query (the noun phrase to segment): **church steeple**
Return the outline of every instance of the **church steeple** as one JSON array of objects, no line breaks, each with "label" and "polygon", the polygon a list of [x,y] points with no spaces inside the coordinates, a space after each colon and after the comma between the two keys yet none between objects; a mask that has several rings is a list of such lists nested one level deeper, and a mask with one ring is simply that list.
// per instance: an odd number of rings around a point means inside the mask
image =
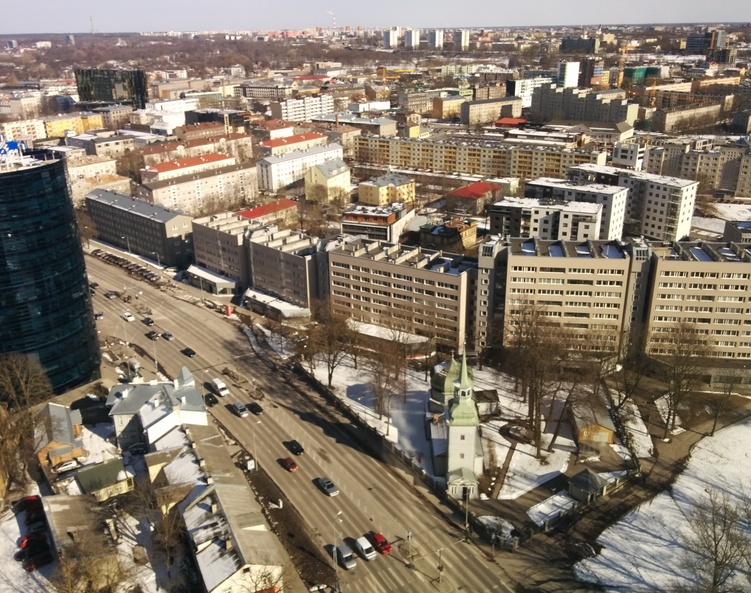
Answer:
[{"label": "church steeple", "polygon": [[466,345],[463,349],[461,367],[458,387],[460,391],[460,393],[469,390],[473,389],[473,382],[470,380],[468,370],[466,358]]}]

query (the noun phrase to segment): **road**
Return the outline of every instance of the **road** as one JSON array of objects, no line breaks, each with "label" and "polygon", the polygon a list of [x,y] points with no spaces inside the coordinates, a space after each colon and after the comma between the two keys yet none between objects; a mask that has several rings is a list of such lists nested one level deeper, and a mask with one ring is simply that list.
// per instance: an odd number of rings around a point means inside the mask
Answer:
[{"label": "road", "polygon": [[[121,337],[156,355],[160,366],[173,378],[184,364],[205,387],[212,378],[220,376],[222,369],[229,365],[248,380],[240,385],[229,384],[231,395],[209,410],[243,447],[256,454],[259,463],[303,517],[315,542],[329,551],[333,543],[349,542],[371,531],[381,531],[395,546],[392,556],[380,556],[369,562],[359,558],[356,569],[338,572],[344,593],[456,591],[483,593],[512,591],[499,567],[472,543],[463,542],[461,534],[385,465],[361,449],[351,434],[358,429],[343,419],[332,421],[322,414],[316,398],[311,398],[302,383],[284,381],[281,371],[275,373],[254,356],[245,335],[218,314],[175,297],[128,275],[121,269],[87,255],[89,278],[101,284],[94,299],[94,310],[106,313],[98,323],[102,334]],[[265,411],[262,415],[239,418],[228,409],[233,401],[251,402],[255,390]],[[295,438],[305,447],[305,454],[297,458],[299,470],[290,474],[278,462],[290,455],[282,443]],[[327,497],[314,483],[319,476],[329,476],[341,490],[337,497]],[[119,299],[106,299],[102,294],[108,290],[124,291],[140,297],[128,304]],[[144,335],[152,329],[174,333],[176,340],[169,342],[162,339],[153,342]],[[150,308],[155,327],[145,326],[135,304]],[[153,377],[153,361],[143,361],[145,378]],[[138,320],[127,323],[119,315],[129,309]],[[188,345],[198,354],[190,359],[180,352]],[[439,580],[439,556],[444,569]]]}]

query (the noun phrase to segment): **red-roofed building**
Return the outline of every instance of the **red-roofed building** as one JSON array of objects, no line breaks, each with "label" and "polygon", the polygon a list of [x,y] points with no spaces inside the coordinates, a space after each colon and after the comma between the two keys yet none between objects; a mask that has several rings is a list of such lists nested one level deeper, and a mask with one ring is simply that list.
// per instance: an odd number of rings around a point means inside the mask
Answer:
[{"label": "red-roofed building", "polygon": [[252,133],[259,138],[262,138],[266,140],[272,140],[278,138],[288,137],[295,134],[295,124],[281,119],[271,119],[273,120],[260,121],[253,125]]},{"label": "red-roofed building", "polygon": [[263,156],[276,155],[280,155],[297,150],[305,150],[314,146],[325,146],[328,142],[328,136],[315,132],[308,132],[285,137],[272,139],[260,143],[259,148]]},{"label": "red-roofed building", "polygon": [[236,158],[227,155],[216,153],[208,153],[208,154],[179,159],[162,163],[155,164],[147,168],[141,170],[141,177],[143,183],[175,178],[194,173],[215,169],[226,166],[236,164]]},{"label": "red-roofed building", "polygon": [[468,214],[481,214],[489,203],[501,197],[504,189],[502,185],[479,181],[457,189],[446,195],[446,203],[448,211],[460,212]]},{"label": "red-roofed building", "polygon": [[527,124],[527,120],[522,118],[502,117],[496,121],[496,127],[510,127],[517,128],[523,126]]},{"label": "red-roofed building", "polygon": [[160,142],[149,145],[137,151],[144,157],[144,163],[147,167],[155,164],[178,159],[204,155],[211,153],[220,153],[235,157],[239,163],[252,159],[253,153],[252,138],[248,135],[237,133],[230,134],[212,138],[203,138],[181,142]]},{"label": "red-roofed building", "polygon": [[256,207],[248,210],[237,212],[237,215],[259,223],[265,224],[274,222],[287,223],[296,223],[298,215],[298,202],[285,198],[275,202]]}]

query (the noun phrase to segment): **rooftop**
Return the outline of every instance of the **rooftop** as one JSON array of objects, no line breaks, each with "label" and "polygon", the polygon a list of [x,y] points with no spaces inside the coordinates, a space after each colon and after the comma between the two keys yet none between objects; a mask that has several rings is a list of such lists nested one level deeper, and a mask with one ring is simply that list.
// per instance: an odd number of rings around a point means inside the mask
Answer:
[{"label": "rooftop", "polygon": [[326,135],[315,132],[305,132],[307,133],[296,134],[291,136],[280,138],[276,138],[259,143],[259,147],[270,148],[274,148],[318,140],[323,140],[327,138]]},{"label": "rooftop", "polygon": [[225,161],[234,160],[234,157],[217,153],[209,153],[204,155],[179,159],[172,161],[155,164],[145,170],[149,172],[153,171],[158,173],[162,173],[198,166],[203,164],[220,163]]},{"label": "rooftop", "polygon": [[297,208],[298,202],[285,198],[278,201],[247,210],[237,212],[237,216],[249,219],[253,219],[262,217],[291,208]]},{"label": "rooftop", "polygon": [[111,191],[102,189],[96,189],[86,194],[86,199],[105,204],[123,211],[127,211],[142,217],[156,220],[165,224],[178,216],[187,216],[180,211],[176,210],[168,210],[159,205],[155,205],[145,201]]}]

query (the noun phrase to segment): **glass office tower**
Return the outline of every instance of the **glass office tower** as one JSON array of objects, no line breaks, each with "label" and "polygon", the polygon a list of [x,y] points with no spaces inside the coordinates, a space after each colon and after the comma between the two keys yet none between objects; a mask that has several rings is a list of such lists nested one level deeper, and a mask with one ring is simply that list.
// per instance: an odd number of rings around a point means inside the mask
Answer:
[{"label": "glass office tower", "polygon": [[36,355],[46,371],[55,392],[59,393],[99,377],[100,355],[81,243],[79,237],[74,210],[69,192],[64,161],[45,151],[29,151],[22,157],[10,157],[0,151],[0,354],[19,352]]}]

